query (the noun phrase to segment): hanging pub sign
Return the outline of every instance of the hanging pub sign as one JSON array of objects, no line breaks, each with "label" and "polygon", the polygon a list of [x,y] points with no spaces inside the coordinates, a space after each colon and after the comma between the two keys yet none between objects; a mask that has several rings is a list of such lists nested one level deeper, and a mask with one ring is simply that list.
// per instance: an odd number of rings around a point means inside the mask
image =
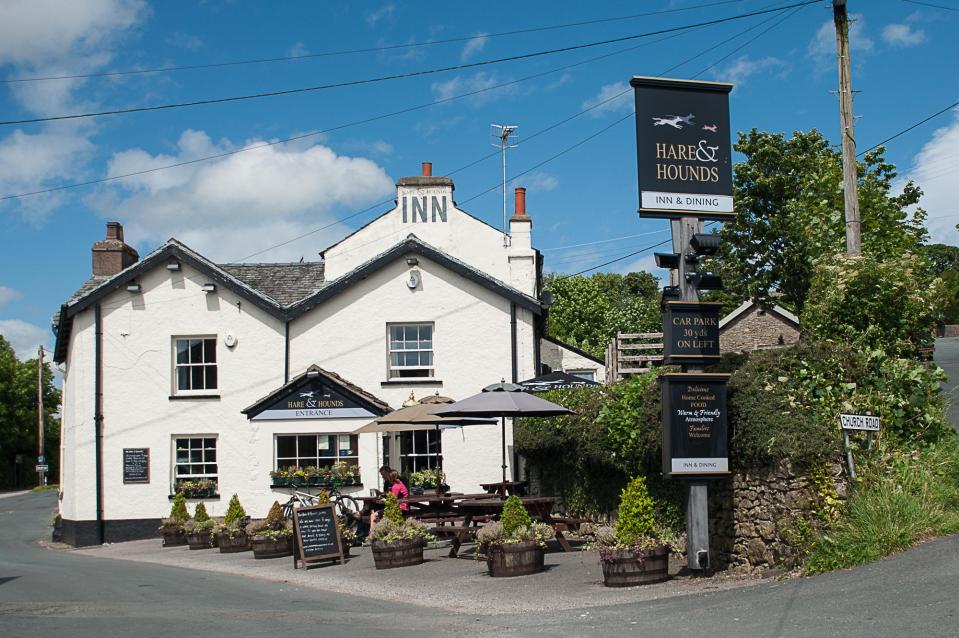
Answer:
[{"label": "hanging pub sign", "polygon": [[661,385],[663,440],[663,472],[666,477],[698,478],[721,477],[729,474],[726,387],[730,374],[700,373],[670,373],[660,376]]},{"label": "hanging pub sign", "polygon": [[712,363],[720,359],[719,330],[721,303],[711,302],[666,301],[663,314],[664,354],[666,364],[701,364]]},{"label": "hanging pub sign", "polygon": [[733,84],[636,76],[631,81],[635,95],[640,216],[646,218],[675,218],[690,216],[702,219],[725,220],[733,217],[732,164],[728,96]]}]

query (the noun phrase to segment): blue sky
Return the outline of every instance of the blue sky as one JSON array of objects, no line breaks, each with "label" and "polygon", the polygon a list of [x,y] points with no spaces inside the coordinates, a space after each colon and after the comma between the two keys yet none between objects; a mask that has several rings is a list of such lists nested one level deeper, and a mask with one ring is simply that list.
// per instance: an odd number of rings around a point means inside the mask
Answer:
[{"label": "blue sky", "polygon": [[[418,173],[421,161],[433,161],[435,174],[447,174],[491,153],[490,123],[518,124],[520,145],[509,153],[510,175],[525,171],[604,129],[631,112],[631,97],[615,99],[541,135],[533,135],[625,89],[631,75],[660,75],[685,60],[667,75],[735,82],[730,104],[733,128],[789,132],[817,128],[838,141],[835,58],[830,3],[820,2],[786,14],[763,15],[690,31],[464,70],[352,87],[225,104],[59,122],[0,126],[0,197],[128,173],[339,126],[532,76],[510,85],[408,113],[210,161],[101,184],[0,201],[5,251],[0,252],[0,331],[24,354],[52,341],[48,318],[90,274],[90,245],[103,236],[106,219],[124,222],[127,240],[143,254],[173,235],[217,261],[289,261],[317,259],[321,249],[390,207],[383,205],[342,220],[392,196],[395,179]],[[612,2],[355,3],[218,1],[146,3],[136,0],[12,0],[0,8],[0,120],[12,120],[203,99],[354,80],[486,60],[681,26],[787,4],[765,0]],[[634,125],[629,118],[516,181],[528,188],[528,209],[534,220],[534,244],[545,253],[547,268],[573,273],[667,238],[667,222],[637,219]],[[858,143],[863,149],[959,99],[955,78],[959,13],[899,0],[850,0]],[[888,157],[923,187],[934,240],[956,244],[959,153],[959,113],[951,112],[889,144]],[[498,190],[475,196],[498,184],[500,167],[495,156],[453,174],[461,207],[497,226],[502,214]],[[213,63],[444,41],[454,42],[279,62],[156,73],[41,81],[12,80]],[[664,10],[668,13],[509,35],[494,34]],[[652,259],[646,254],[610,265],[608,270],[652,269]],[[325,226],[330,227],[271,251],[267,248]],[[953,0],[932,3],[959,7]]]}]

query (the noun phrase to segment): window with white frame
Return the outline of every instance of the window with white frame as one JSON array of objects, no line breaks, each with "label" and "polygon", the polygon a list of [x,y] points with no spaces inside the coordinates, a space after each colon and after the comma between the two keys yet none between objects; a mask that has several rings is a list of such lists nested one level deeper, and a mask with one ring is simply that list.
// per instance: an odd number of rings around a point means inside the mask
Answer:
[{"label": "window with white frame", "polygon": [[433,430],[419,430],[399,433],[400,463],[400,473],[406,474],[427,469],[434,469],[441,466],[442,455],[441,444],[441,435],[439,431]]},{"label": "window with white frame", "polygon": [[299,434],[295,435],[276,435],[275,469],[285,469],[291,467],[327,467],[338,461],[343,461],[351,465],[358,465],[358,435],[344,434]]},{"label": "window with white frame", "polygon": [[401,378],[430,378],[434,377],[433,358],[433,337],[434,327],[432,323],[420,324],[388,324],[388,373],[390,379]]},{"label": "window with white frame", "polygon": [[570,370],[569,373],[573,376],[586,380],[591,381],[595,381],[596,371],[594,370]]},{"label": "window with white frame", "polygon": [[195,437],[175,436],[174,441],[174,485],[184,481],[193,481],[204,479],[216,481],[218,476],[217,447],[217,437]]},{"label": "window with white frame", "polygon": [[216,337],[174,337],[174,391],[178,394],[188,394],[198,392],[206,392],[218,389],[218,376],[216,350]]}]

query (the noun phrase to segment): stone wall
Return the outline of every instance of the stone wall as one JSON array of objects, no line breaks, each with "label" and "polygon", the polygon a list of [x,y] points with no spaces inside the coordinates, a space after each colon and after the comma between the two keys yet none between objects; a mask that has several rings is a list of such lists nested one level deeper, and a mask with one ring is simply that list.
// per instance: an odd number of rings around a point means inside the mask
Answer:
[{"label": "stone wall", "polygon": [[735,352],[746,351],[792,344],[797,342],[799,338],[799,331],[797,326],[792,322],[780,316],[774,311],[764,310],[757,305],[754,306],[722,328],[720,334],[720,348],[722,352]]},{"label": "stone wall", "polygon": [[[815,486],[805,473],[784,462],[778,466],[759,471],[735,473],[730,480],[710,483],[710,520],[711,554],[713,566],[718,569],[728,568],[743,571],[761,571],[772,568],[792,568],[801,565],[802,554],[794,544],[797,519],[810,520],[822,506],[821,498]],[[840,499],[845,499],[848,485],[844,466],[837,462],[830,465],[831,480]]]}]

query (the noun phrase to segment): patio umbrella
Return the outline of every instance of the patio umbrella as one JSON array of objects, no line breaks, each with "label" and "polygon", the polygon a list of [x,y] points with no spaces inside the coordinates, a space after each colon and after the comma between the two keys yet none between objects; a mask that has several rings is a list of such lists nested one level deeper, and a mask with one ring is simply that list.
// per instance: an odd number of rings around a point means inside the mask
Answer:
[{"label": "patio umbrella", "polygon": [[594,381],[573,375],[563,371],[555,371],[519,383],[527,392],[543,392],[555,389],[576,388],[582,387],[599,386],[600,384]]},{"label": "patio umbrella", "polygon": [[506,484],[506,434],[505,417],[529,416],[540,417],[574,414],[571,410],[528,393],[519,384],[507,383],[505,381],[485,387],[481,393],[466,398],[449,405],[443,405],[433,413],[438,416],[451,417],[500,417],[502,430],[502,471],[503,483]]}]

